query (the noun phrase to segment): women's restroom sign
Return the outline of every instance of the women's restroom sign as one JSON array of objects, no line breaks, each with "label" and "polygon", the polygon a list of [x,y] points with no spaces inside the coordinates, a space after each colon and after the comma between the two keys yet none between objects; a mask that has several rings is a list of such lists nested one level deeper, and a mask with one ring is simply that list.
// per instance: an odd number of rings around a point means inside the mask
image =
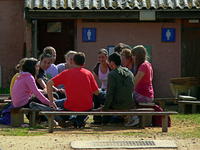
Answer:
[{"label": "women's restroom sign", "polygon": [[85,42],[96,42],[96,28],[83,28],[82,31],[82,41]]}]

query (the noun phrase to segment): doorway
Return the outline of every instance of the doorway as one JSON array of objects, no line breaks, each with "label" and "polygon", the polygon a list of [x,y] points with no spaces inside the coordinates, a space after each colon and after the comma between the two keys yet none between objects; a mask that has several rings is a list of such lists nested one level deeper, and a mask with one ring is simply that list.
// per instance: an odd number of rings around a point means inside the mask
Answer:
[{"label": "doorway", "polygon": [[61,63],[65,61],[64,56],[69,50],[74,50],[74,45],[75,31],[75,27],[74,20],[38,20],[38,51],[38,55],[40,55],[45,47],[47,46],[51,46],[55,48],[57,53],[57,55],[56,64]]},{"label": "doorway", "polygon": [[200,23],[189,23],[189,20],[183,20],[182,25],[182,46],[181,44],[182,49],[181,54],[182,54],[181,59],[181,75],[185,77],[198,76],[199,78],[200,74],[200,36]]}]

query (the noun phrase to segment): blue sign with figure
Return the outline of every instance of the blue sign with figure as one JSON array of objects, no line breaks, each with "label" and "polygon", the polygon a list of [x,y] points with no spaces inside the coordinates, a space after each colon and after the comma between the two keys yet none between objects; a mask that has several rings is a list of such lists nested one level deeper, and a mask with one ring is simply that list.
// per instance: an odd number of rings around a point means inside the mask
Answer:
[{"label": "blue sign with figure", "polygon": [[82,38],[83,42],[96,42],[96,28],[83,28],[82,31]]},{"label": "blue sign with figure", "polygon": [[162,28],[162,41],[165,42],[175,42],[175,33],[176,35],[175,30],[176,32],[175,28]]}]

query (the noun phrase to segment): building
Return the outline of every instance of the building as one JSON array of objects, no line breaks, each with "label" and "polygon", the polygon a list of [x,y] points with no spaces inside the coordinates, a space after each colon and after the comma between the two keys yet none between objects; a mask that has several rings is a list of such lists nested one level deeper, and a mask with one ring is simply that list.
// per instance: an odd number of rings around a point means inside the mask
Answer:
[{"label": "building", "polygon": [[28,56],[33,56],[37,57],[45,46],[50,45],[56,48],[58,55],[58,62],[64,61],[63,55],[69,50],[74,50],[86,52],[87,58],[86,67],[90,69],[94,66],[96,62],[98,49],[103,48],[108,48],[111,52],[114,45],[120,42],[128,44],[132,46],[140,44],[145,45],[148,50],[154,70],[154,88],[156,97],[166,97],[171,96],[169,85],[169,79],[173,77],[186,76],[198,76],[200,73],[198,57],[200,53],[200,42],[198,42],[200,35],[200,0],[2,0],[0,3],[1,11],[0,16],[1,24],[0,45],[1,49],[0,62],[2,70],[2,85],[7,86],[14,67],[21,57]]}]

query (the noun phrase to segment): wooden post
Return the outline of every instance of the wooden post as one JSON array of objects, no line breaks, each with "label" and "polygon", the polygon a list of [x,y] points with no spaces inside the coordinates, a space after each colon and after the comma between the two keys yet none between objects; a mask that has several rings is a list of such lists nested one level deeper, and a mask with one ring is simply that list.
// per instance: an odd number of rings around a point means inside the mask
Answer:
[{"label": "wooden post", "polygon": [[37,32],[38,28],[36,27],[38,27],[38,23],[37,20],[33,20],[32,23],[32,53],[34,57],[37,57],[37,54],[38,50],[37,52],[38,47],[36,46],[38,46],[37,39]]},{"label": "wooden post", "polygon": [[32,110],[30,113],[30,126],[33,127],[36,125],[36,111]]},{"label": "wooden post", "polygon": [[53,133],[53,124],[54,116],[52,114],[48,114],[50,115],[47,115],[48,121],[49,130],[48,131],[49,133]]},{"label": "wooden post", "polygon": [[178,103],[179,114],[180,113],[185,113],[185,104],[183,103]]},{"label": "wooden post", "polygon": [[160,106],[164,111],[165,108],[165,101],[164,100],[160,100],[159,102]]},{"label": "wooden post", "polygon": [[145,127],[145,116],[140,116],[140,126],[143,130]]},{"label": "wooden post", "polygon": [[13,108],[11,111],[11,126],[15,127],[19,127],[20,125],[24,123],[24,115],[22,111],[18,108]]},{"label": "wooden post", "polygon": [[162,118],[162,132],[168,132],[168,115],[163,115]]},{"label": "wooden post", "polygon": [[196,113],[196,109],[197,105],[196,104],[192,104],[192,113]]}]

